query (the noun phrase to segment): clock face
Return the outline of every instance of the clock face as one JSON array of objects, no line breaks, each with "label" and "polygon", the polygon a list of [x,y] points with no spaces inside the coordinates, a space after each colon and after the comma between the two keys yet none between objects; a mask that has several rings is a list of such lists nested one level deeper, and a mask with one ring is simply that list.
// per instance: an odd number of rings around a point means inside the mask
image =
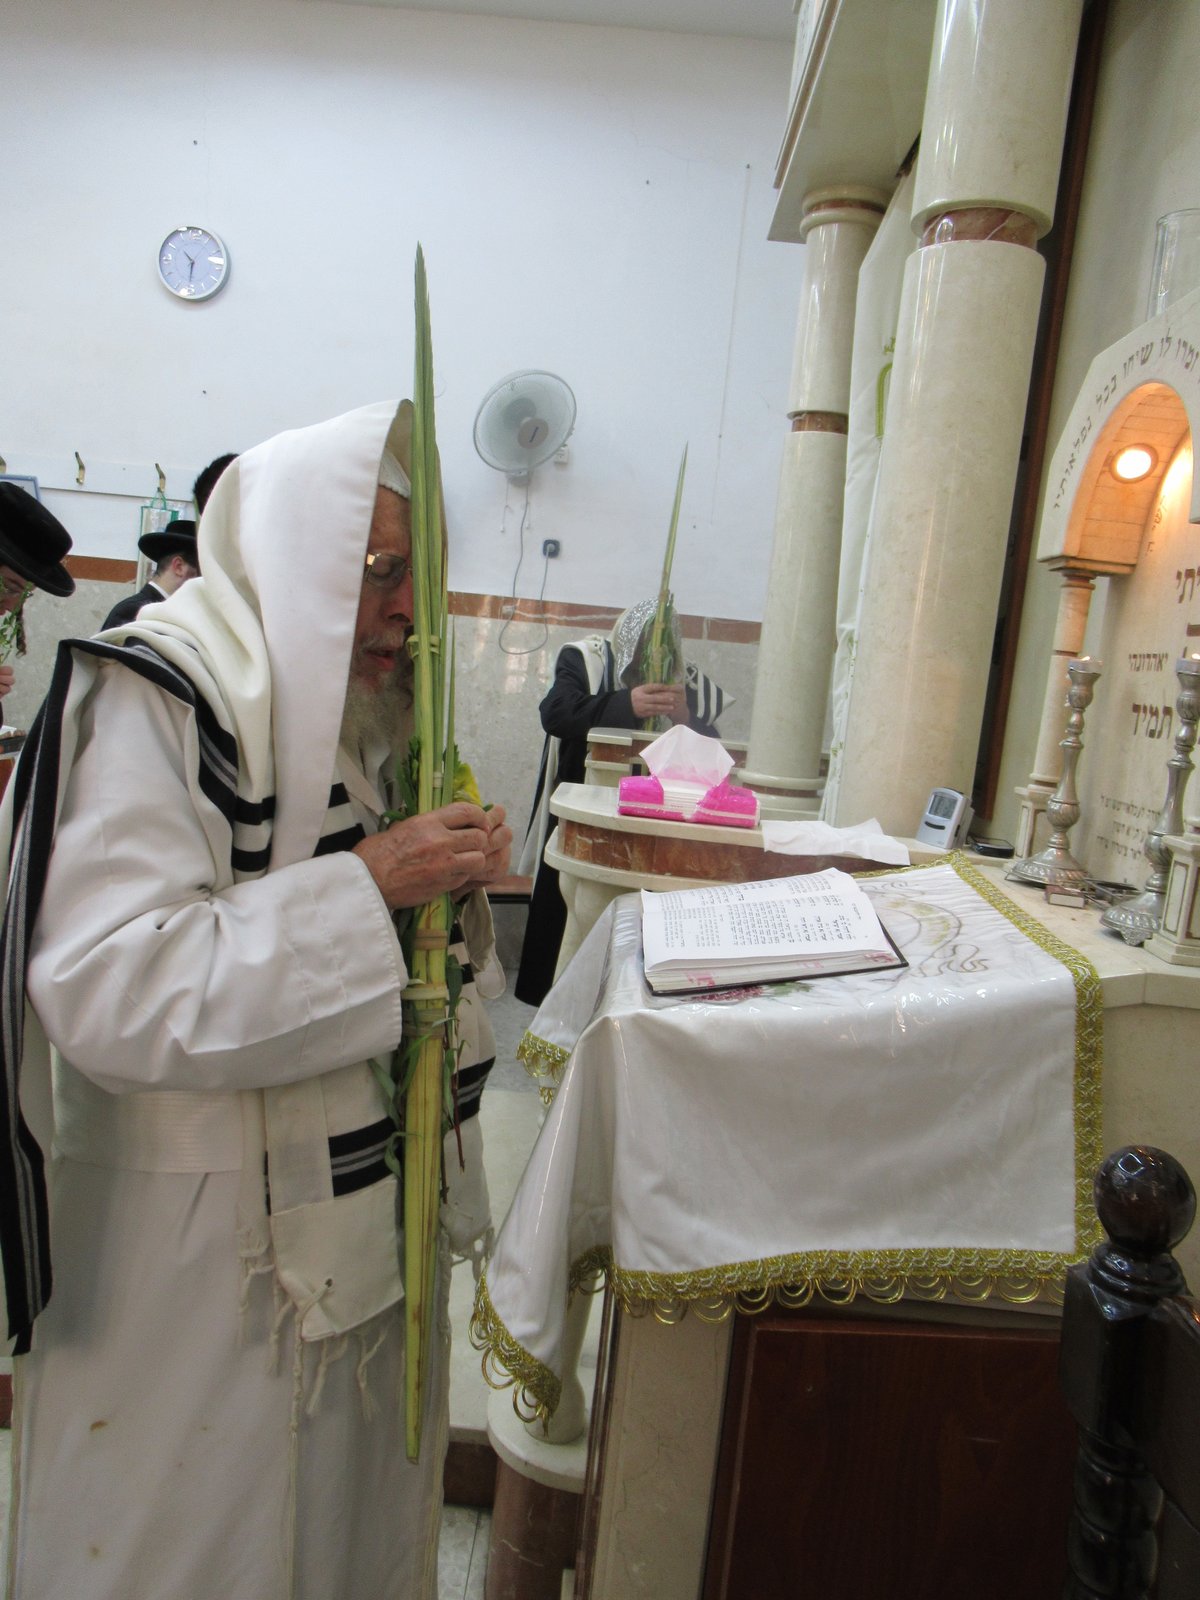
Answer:
[{"label": "clock face", "polygon": [[201,227],[187,226],[173,230],[164,240],[158,253],[158,269],[161,280],[167,289],[179,298],[187,300],[204,300],[216,294],[227,280],[229,271],[228,253],[217,235]]}]

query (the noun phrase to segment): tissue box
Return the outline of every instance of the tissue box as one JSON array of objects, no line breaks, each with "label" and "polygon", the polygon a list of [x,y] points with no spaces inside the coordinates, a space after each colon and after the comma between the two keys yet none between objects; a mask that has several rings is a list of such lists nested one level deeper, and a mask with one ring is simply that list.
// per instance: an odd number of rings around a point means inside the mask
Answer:
[{"label": "tissue box", "polygon": [[671,820],[689,821],[722,826],[753,827],[758,823],[758,799],[752,792],[725,782],[706,788],[702,785],[668,778],[629,776],[621,779],[618,788],[618,814]]}]

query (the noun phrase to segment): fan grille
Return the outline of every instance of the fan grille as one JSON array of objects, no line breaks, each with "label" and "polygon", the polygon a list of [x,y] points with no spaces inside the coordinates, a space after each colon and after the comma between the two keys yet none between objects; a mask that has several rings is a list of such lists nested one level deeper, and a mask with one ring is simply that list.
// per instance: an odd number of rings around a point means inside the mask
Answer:
[{"label": "fan grille", "polygon": [[485,463],[510,475],[525,474],[551,457],[570,436],[577,416],[574,393],[561,377],[546,371],[531,369],[514,373],[501,380],[485,395],[475,419],[474,444]]}]

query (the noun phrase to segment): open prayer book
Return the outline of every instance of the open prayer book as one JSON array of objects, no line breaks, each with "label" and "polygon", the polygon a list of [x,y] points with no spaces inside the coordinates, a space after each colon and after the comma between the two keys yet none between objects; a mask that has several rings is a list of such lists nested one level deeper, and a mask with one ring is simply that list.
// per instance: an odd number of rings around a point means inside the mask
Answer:
[{"label": "open prayer book", "polygon": [[906,966],[868,898],[849,875],[835,868],[814,874],[661,893],[642,891],[643,937],[646,979],[653,993],[673,994]]}]

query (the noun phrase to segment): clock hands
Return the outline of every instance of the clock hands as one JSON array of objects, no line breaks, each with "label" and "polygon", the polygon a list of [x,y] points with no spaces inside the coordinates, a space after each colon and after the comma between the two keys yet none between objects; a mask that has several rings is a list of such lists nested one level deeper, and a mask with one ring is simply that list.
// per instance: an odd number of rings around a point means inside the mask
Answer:
[{"label": "clock hands", "polygon": [[[173,294],[186,299],[206,299],[223,287],[228,273],[228,257],[219,238],[199,228],[176,229],[165,241],[160,251],[159,272],[163,283]],[[187,271],[182,270],[186,261]]]}]

